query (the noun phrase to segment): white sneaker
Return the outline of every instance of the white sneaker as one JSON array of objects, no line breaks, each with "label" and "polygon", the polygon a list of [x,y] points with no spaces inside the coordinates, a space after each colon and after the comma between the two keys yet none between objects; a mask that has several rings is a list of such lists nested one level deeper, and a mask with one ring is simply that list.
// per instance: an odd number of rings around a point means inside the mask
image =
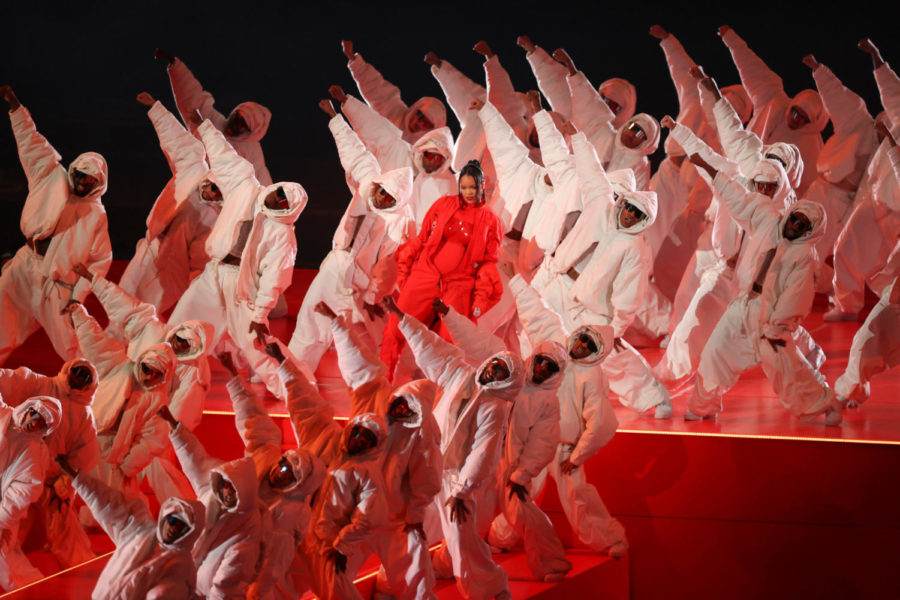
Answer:
[{"label": "white sneaker", "polygon": [[657,405],[654,412],[654,419],[671,419],[673,415],[673,409],[670,398],[666,398],[663,402]]},{"label": "white sneaker", "polygon": [[836,307],[835,307],[824,314],[823,320],[827,322],[838,322],[859,321],[859,313],[853,312],[845,312]]}]

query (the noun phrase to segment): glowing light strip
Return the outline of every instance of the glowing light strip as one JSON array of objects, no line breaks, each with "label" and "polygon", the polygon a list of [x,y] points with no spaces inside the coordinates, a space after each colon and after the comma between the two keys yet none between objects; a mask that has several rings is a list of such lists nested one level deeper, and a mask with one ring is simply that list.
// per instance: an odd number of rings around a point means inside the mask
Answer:
[{"label": "glowing light strip", "polygon": [[0,595],[0,598],[10,597],[21,591],[40,584],[44,582],[69,572],[83,567],[94,562],[112,555],[114,551],[109,552],[98,556],[93,559],[72,567],[65,569],[36,581]]},{"label": "glowing light strip", "polygon": [[[204,410],[203,413],[204,414],[223,416],[235,416],[235,412],[233,411]],[[268,416],[278,418],[289,418],[290,415],[286,413],[270,413]],[[339,416],[334,416],[332,420],[345,421],[349,420],[349,417]]]},{"label": "glowing light strip", "polygon": [[617,433],[649,434],[664,435],[733,438],[781,440],[796,441],[831,442],[854,444],[893,445],[900,445],[900,440],[877,440],[842,438],[814,437],[779,435],[753,434],[735,434],[711,432],[697,432],[650,430],[618,429]]},{"label": "glowing light strip", "polygon": [[[374,570],[374,571],[369,573],[354,580],[353,579],[353,583],[356,584],[366,580],[372,577],[376,576],[380,569],[380,567]],[[438,543],[433,546],[429,547],[429,551],[433,551],[440,547],[441,543]]]}]

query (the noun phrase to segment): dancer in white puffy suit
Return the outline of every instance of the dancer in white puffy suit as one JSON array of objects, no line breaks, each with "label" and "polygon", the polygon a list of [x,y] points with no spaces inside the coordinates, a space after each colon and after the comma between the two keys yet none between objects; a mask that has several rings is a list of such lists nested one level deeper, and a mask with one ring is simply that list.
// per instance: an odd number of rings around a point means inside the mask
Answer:
[{"label": "dancer in white puffy suit", "polygon": [[442,392],[434,408],[434,415],[441,430],[441,449],[444,460],[442,488],[435,500],[445,540],[434,559],[436,570],[446,572],[450,564],[459,590],[466,599],[511,599],[506,572],[492,561],[489,547],[478,533],[476,523],[480,499],[495,477],[507,429],[510,406],[520,392],[524,377],[524,365],[519,357],[509,351],[496,354],[477,367],[470,366],[461,350],[397,308],[391,297],[386,297],[385,306],[398,317],[400,330],[406,339],[420,369]]},{"label": "dancer in white puffy suit", "polygon": [[215,184],[210,180],[205,148],[163,105],[145,92],[138,96],[138,101],[151,108],[148,113],[172,172],[173,177],[156,199],[146,220],[147,232],[138,243],[133,257],[119,280],[119,286],[133,296],[156,307],[159,312],[165,312],[174,305],[187,288],[191,280],[202,271],[208,259],[205,250],[205,241],[214,223],[222,204],[221,194]]},{"label": "dancer in white puffy suit", "polygon": [[365,61],[360,54],[354,51],[353,41],[342,40],[342,49],[348,60],[348,67],[361,94],[366,103],[400,130],[405,141],[412,145],[428,131],[446,126],[446,108],[439,99],[432,97],[422,97],[409,106],[403,101],[399,88],[386,80],[377,69]]},{"label": "dancer in white puffy suit", "polygon": [[226,332],[254,371],[276,397],[283,397],[282,387],[276,373],[277,367],[262,349],[268,334],[268,316],[281,294],[291,284],[297,247],[294,224],[307,202],[306,192],[299,183],[285,182],[264,186],[255,175],[252,164],[239,156],[221,133],[207,120],[198,127],[217,184],[223,195],[224,205],[206,242],[206,250],[210,258],[203,272],[194,280],[178,302],[170,317],[170,322],[179,323],[189,320],[205,320],[213,325],[215,333],[208,346],[214,351]]},{"label": "dancer in white puffy suit", "polygon": [[20,159],[28,181],[28,193],[20,220],[20,228],[27,242],[3,268],[0,278],[0,298],[3,308],[0,318],[0,364],[38,328],[44,328],[58,356],[67,361],[78,357],[78,345],[71,325],[61,312],[71,299],[82,301],[87,294],[87,286],[78,282],[71,265],[83,262],[92,272],[105,275],[111,263],[112,254],[107,227],[107,217],[100,198],[107,188],[107,166],[103,156],[93,152],[81,154],[66,169],[60,163],[61,157],[45,138],[38,132],[29,112],[18,100],[10,87],[0,85],[0,95],[9,105],[9,114]]},{"label": "dancer in white puffy suit", "polygon": [[[317,457],[302,449],[288,449],[282,453],[282,433],[280,428],[268,414],[261,399],[248,389],[238,375],[230,354],[224,352],[218,358],[231,377],[226,386],[233,405],[237,430],[244,444],[245,456],[253,458],[258,482],[258,506],[262,514],[260,555],[248,596],[256,598],[297,598],[300,594],[291,578],[296,550],[307,534],[310,520],[309,498],[325,477],[325,467]],[[177,428],[176,416],[163,410],[160,415]],[[278,348],[277,344],[269,344],[266,349]]]},{"label": "dancer in white puffy suit", "polygon": [[[382,172],[404,167],[412,167],[414,171],[414,183],[407,209],[419,227],[429,208],[438,198],[457,192],[457,178],[450,169],[454,154],[453,135],[447,126],[432,129],[423,133],[413,144],[403,139],[401,130],[379,114],[371,107],[352,96],[346,95],[339,86],[330,86],[329,93],[340,105],[341,110],[354,131],[377,160]],[[350,182],[351,192],[358,186],[360,182]]]},{"label": "dancer in white puffy suit", "polygon": [[328,475],[318,492],[312,508],[312,530],[299,550],[308,583],[316,595],[324,600],[339,599],[362,599],[352,579],[368,555],[364,549],[386,522],[388,509],[382,467],[388,427],[382,417],[373,413],[354,414],[344,429],[334,421],[334,408],[320,396],[316,388],[297,367],[294,362],[282,358],[278,373],[286,387],[288,409],[299,447],[320,458],[328,470]]},{"label": "dancer in white puffy suit", "polygon": [[156,412],[169,401],[167,387],[176,370],[176,356],[171,346],[164,342],[149,346],[133,359],[129,357],[126,345],[107,334],[81,304],[72,302],[68,307],[81,349],[87,359],[95,365],[100,381],[92,407],[97,427],[101,458],[93,473],[103,482],[133,498],[144,498],[139,488],[138,476],[150,463],[153,457],[162,454],[167,446],[165,425]]},{"label": "dancer in white puffy suit", "polygon": [[[128,358],[135,360],[147,349],[157,344],[166,343],[171,346],[177,361],[174,372],[167,385],[168,407],[192,431],[199,425],[206,395],[210,385],[210,373],[208,363],[208,348],[214,334],[212,325],[202,321],[189,321],[171,326],[158,317],[156,308],[151,304],[139,300],[103,277],[94,276],[81,265],[75,265],[75,272],[90,282],[92,291],[110,320],[105,333],[117,336],[126,342]],[[189,482],[174,464],[174,456],[168,448],[166,454],[154,456],[151,462],[142,472],[160,501],[172,496],[190,497],[192,493]]]},{"label": "dancer in white puffy suit", "polygon": [[878,145],[875,123],[862,98],[844,85],[828,67],[818,62],[811,53],[802,60],[811,70],[825,108],[832,122],[834,133],[825,143],[815,165],[818,175],[808,189],[804,199],[821,203],[826,210],[827,224],[825,232],[816,245],[820,263],[817,279],[818,292],[831,293],[833,269],[824,262],[833,255],[836,240],[852,211],[853,202],[859,185],[865,175],[867,166]]},{"label": "dancer in white puffy suit", "polygon": [[865,286],[878,293],[891,281],[878,276],[892,249],[900,223],[900,187],[887,156],[891,145],[886,135],[887,131],[900,125],[900,78],[883,59],[879,50],[870,39],[859,41],[859,48],[871,57],[882,104],[885,110],[876,120],[879,146],[869,163],[854,200],[855,207],[838,237],[834,251],[834,274],[833,283],[835,308],[824,316],[827,321],[858,320],[865,303]]},{"label": "dancer in white puffy suit", "polygon": [[[882,276],[892,278],[886,288],[881,292],[879,300],[853,338],[847,365],[844,371],[835,383],[834,387],[839,403],[844,406],[851,402],[858,405],[866,401],[870,394],[870,378],[900,363],[900,348],[898,332],[900,328],[900,286],[897,281],[900,274],[900,242],[897,242],[882,272]],[[900,150],[892,136],[888,134],[889,142],[892,146],[888,156],[893,168],[895,178],[900,182]]]},{"label": "dancer in white puffy suit", "polygon": [[44,485],[45,476],[50,460],[49,450],[42,438],[53,433],[54,429],[60,425],[62,412],[59,401],[48,396],[38,396],[27,400],[15,408],[9,407],[0,400],[0,590],[8,591],[35,581],[43,577],[40,571],[33,567],[21,549],[19,542],[19,523],[25,516],[30,505],[39,499]]},{"label": "dancer in white puffy suit", "polygon": [[[534,340],[551,339],[563,341],[567,344],[568,362],[561,384],[557,391],[560,416],[560,436],[553,460],[532,480],[531,491],[535,497],[541,493],[548,474],[555,480],[564,511],[570,524],[582,542],[597,552],[606,552],[615,559],[623,556],[629,547],[622,524],[611,516],[594,486],[588,482],[582,466],[613,438],[618,423],[609,400],[609,386],[601,364],[613,347],[613,330],[609,325],[582,325],[568,335],[559,316],[542,300],[539,294],[519,275],[510,278],[510,287],[515,295],[519,319],[529,338]],[[492,544],[508,548],[518,540],[516,532],[497,519],[491,526]]]},{"label": "dancer in white puffy suit", "polygon": [[373,534],[366,543],[374,549],[382,564],[376,583],[376,597],[391,597],[399,599],[436,598],[432,590],[435,582],[424,525],[426,511],[441,487],[442,458],[440,450],[440,430],[431,412],[436,390],[434,384],[426,380],[417,380],[395,387],[386,379],[387,368],[373,351],[363,343],[346,318],[337,316],[331,308],[323,303],[315,309],[331,321],[340,370],[351,392],[354,413],[373,412],[385,417],[387,428],[383,465],[387,519],[385,525]]},{"label": "dancer in white puffy suit", "polygon": [[749,239],[736,272],[738,295],[729,305],[713,331],[700,357],[697,382],[688,402],[685,420],[713,419],[722,409],[722,395],[735,384],[742,372],[760,363],[782,404],[798,416],[814,416],[826,412],[826,424],[837,425],[841,420],[841,413],[823,376],[806,360],[794,339],[794,331],[811,310],[814,293],[815,252],[814,244],[824,227],[825,213],[821,205],[806,201],[798,202],[782,212],[765,196],[709,165],[695,154],[690,159],[706,170],[713,179],[715,194],[728,208],[734,220],[747,232]]},{"label": "dancer in white puffy suit", "polygon": [[830,118],[816,90],[806,89],[791,97],[785,93],[781,78],[774,72],[751,50],[743,39],[727,25],[719,27],[719,35],[730,51],[734,62],[740,74],[742,83],[753,102],[754,114],[748,125],[748,129],[760,137],[763,143],[785,142],[795,144],[799,149],[805,167],[800,183],[793,185],[799,197],[804,197],[808,188],[817,176],[815,168],[823,145],[821,133]]},{"label": "dancer in white puffy suit", "polygon": [[[0,368],[0,398],[14,408],[34,396],[48,396],[59,400],[62,412],[62,421],[45,440],[51,456],[65,453],[76,470],[90,470],[97,464],[99,453],[96,428],[91,406],[99,381],[97,371],[91,363],[84,359],[76,359],[65,363],[56,376],[45,376],[23,367],[13,370]],[[44,480],[44,488],[40,498],[30,509],[28,517],[20,526],[20,538],[26,538],[25,530],[33,528],[45,534],[40,541],[55,557],[63,570],[94,558],[90,540],[79,523],[77,512],[73,510],[71,480],[66,473],[62,473],[52,461],[47,467]]]},{"label": "dancer in white puffy suit", "polygon": [[295,359],[304,362],[313,373],[332,340],[330,321],[313,311],[318,302],[325,302],[341,313],[350,312],[352,321],[365,327],[374,345],[379,347],[384,323],[380,302],[385,295],[393,292],[396,285],[397,269],[394,252],[414,234],[415,225],[407,211],[407,206],[413,186],[413,170],[409,166],[383,172],[377,161],[343,119],[335,113],[330,102],[323,100],[320,105],[331,118],[329,126],[337,144],[339,156],[349,179],[358,182],[358,187],[333,236],[332,249],[323,261],[304,298],[297,316],[296,326],[288,346]]},{"label": "dancer in white puffy suit", "polygon": [[[524,541],[526,560],[533,575],[539,580],[551,582],[560,581],[573,566],[565,557],[565,550],[548,517],[535,503],[531,488],[532,481],[553,459],[558,445],[560,417],[557,391],[563,380],[567,362],[566,351],[558,341],[547,339],[531,339],[533,351],[524,364],[525,374],[523,387],[511,410],[505,442],[495,484],[497,488],[497,506],[478,506],[479,515],[493,521],[487,538],[492,547],[509,548],[508,540],[494,532],[512,529],[516,537]],[[478,364],[505,350],[503,342],[492,334],[484,331],[463,316],[437,300],[434,311],[441,316],[456,346],[462,349],[469,363]],[[509,268],[507,275],[514,274]]]},{"label": "dancer in white puffy suit", "polygon": [[211,457],[195,435],[162,410],[156,417],[169,423],[169,436],[179,461],[206,513],[205,528],[191,551],[196,568],[197,594],[209,599],[244,598],[255,575],[262,537],[262,521],[258,501],[258,481],[253,457],[245,457],[227,462]]},{"label": "dancer in white puffy suit", "polygon": [[[517,44],[527,51],[526,57],[536,78],[541,93],[546,97],[554,112],[560,113],[568,121],[573,118],[572,100],[566,80],[569,70],[556,56],[552,57],[543,49],[535,45],[529,37],[522,35],[517,38]],[[601,83],[597,90],[603,100],[614,114],[613,126],[617,129],[626,123],[634,114],[636,103],[636,92],[632,83],[620,78],[612,78]]]},{"label": "dancer in white puffy suit", "polygon": [[584,134],[579,132],[572,137],[575,165],[584,198],[585,208],[572,230],[560,244],[553,257],[548,257],[531,284],[561,317],[569,331],[586,324],[612,325],[616,341],[603,366],[613,390],[623,404],[639,412],[654,410],[655,418],[671,418],[672,410],[668,391],[654,378],[645,359],[621,337],[633,320],[646,292],[652,260],[649,249],[640,233],[655,219],[655,193],[629,191],[626,187],[611,183],[604,171],[593,147]]},{"label": "dancer in white puffy suit", "polygon": [[199,111],[201,118],[210,120],[215,128],[222,132],[237,153],[254,165],[256,179],[265,186],[272,184],[272,178],[266,166],[260,142],[267,132],[271,118],[271,110],[253,101],[239,103],[227,117],[218,111],[214,106],[215,100],[211,93],[207,91],[183,62],[165,50],[157,49],[153,57],[167,63],[167,71],[176,105],[182,120],[196,136],[199,124],[192,120],[193,111]]},{"label": "dancer in white puffy suit", "polygon": [[583,72],[577,70],[571,58],[565,50],[557,49],[553,54],[554,58],[565,65],[569,73],[566,78],[570,91],[572,106],[572,122],[579,131],[583,131],[595,148],[605,169],[611,171],[630,167],[634,171],[637,190],[647,190],[650,182],[650,165],[648,157],[656,151],[660,138],[660,128],[656,119],[645,113],[634,114],[620,126],[616,127],[617,116],[598,90],[594,88]]},{"label": "dancer in white puffy suit", "polygon": [[190,553],[204,529],[206,523],[204,507],[199,501],[172,497],[164,501],[160,507],[158,518],[154,519],[148,508],[139,500],[131,499],[71,464],[64,455],[56,457],[60,467],[73,481],[76,490],[116,547],[97,580],[91,596],[92,600],[190,600],[195,597],[197,573]]}]

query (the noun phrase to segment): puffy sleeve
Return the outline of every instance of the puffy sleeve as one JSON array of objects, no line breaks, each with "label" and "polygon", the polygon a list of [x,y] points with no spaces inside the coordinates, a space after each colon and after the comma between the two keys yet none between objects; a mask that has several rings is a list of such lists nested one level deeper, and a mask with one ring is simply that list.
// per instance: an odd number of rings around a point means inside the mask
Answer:
[{"label": "puffy sleeve", "polygon": [[761,326],[761,332],[764,337],[785,339],[791,337],[811,309],[815,295],[814,274],[811,262],[807,259],[806,264],[794,264],[785,278],[780,293],[775,294],[774,300],[770,306],[764,303],[760,314]]},{"label": "puffy sleeve", "polygon": [[116,546],[120,546],[131,537],[133,533],[143,526],[147,521],[151,521],[152,517],[148,509],[140,499],[127,500],[123,493],[110,487],[99,480],[81,471],[73,481],[74,488],[85,502],[92,514]]},{"label": "puffy sleeve", "polygon": [[524,108],[521,100],[515,89],[507,71],[502,66],[498,57],[495,55],[485,61],[484,65],[487,87],[487,100],[499,110],[505,120],[520,139],[525,139],[528,134],[528,123],[524,116]]},{"label": "puffy sleeve", "polygon": [[[361,140],[341,116],[338,115],[331,119],[328,126],[335,140],[341,165],[349,176],[358,183],[368,182],[382,173],[381,169],[375,156],[369,151]],[[360,189],[360,195],[365,196],[369,191]]]},{"label": "puffy sleeve", "polygon": [[95,276],[92,281],[91,288],[109,318],[110,322],[119,326],[123,331],[126,340],[130,340],[142,334],[147,327],[156,327],[163,330],[164,326],[157,316],[155,307],[149,303],[145,303],[132,296],[113,283],[101,276]]},{"label": "puffy sleeve", "polygon": [[[644,243],[635,248],[631,248],[624,255],[612,284],[612,292],[609,300],[614,309],[614,313],[611,323],[615,337],[621,337],[631,324],[646,295],[650,270],[652,266],[652,258],[649,254],[649,249]],[[589,303],[585,302],[589,309]]]},{"label": "puffy sleeve", "polygon": [[782,79],[773,71],[751,50],[743,39],[734,30],[730,30],[722,36],[722,40],[730,50],[733,60],[739,72],[743,85],[751,99],[755,109],[759,109],[780,96],[785,96]]},{"label": "puffy sleeve", "polygon": [[598,92],[582,72],[578,71],[575,75],[567,77],[571,93],[573,109],[572,122],[578,130],[585,133],[593,145],[598,148],[607,147],[616,134],[616,130],[612,124],[615,115]]},{"label": "puffy sleeve", "polygon": [[593,369],[589,372],[584,371],[587,380],[577,386],[582,396],[582,416],[584,428],[569,459],[575,466],[581,466],[612,439],[618,426],[618,422],[609,400],[609,391],[608,382],[602,369]]},{"label": "puffy sleeve", "polygon": [[813,76],[822,99],[823,104],[831,119],[835,135],[849,136],[865,127],[873,128],[873,120],[862,98],[844,85],[827,66],[820,64],[813,72]]},{"label": "puffy sleeve", "polygon": [[253,164],[239,155],[234,149],[221,132],[216,129],[211,122],[206,121],[198,128],[207,153],[211,168],[215,176],[216,182],[226,202],[231,197],[240,197],[244,202],[248,198],[255,199],[256,193],[261,186],[256,177]]},{"label": "puffy sleeve", "polygon": [[[351,555],[375,528],[382,524],[386,517],[387,509],[383,492],[379,488],[379,482],[363,473],[356,477],[346,470],[341,469],[331,472],[330,485],[320,492],[326,494],[320,518],[314,529],[321,540],[342,554]],[[341,527],[339,523],[347,519],[349,513],[349,522]]]},{"label": "puffy sleeve", "polygon": [[196,188],[209,171],[206,161],[206,152],[203,143],[187,131],[175,117],[158,101],[147,111],[159,139],[160,145],[170,163],[175,176],[175,195],[177,199],[183,199]]},{"label": "puffy sleeve", "polygon": [[[82,239],[87,239],[91,240],[87,254],[82,254],[86,248],[73,248],[73,252],[69,256],[69,263],[73,264],[77,261],[82,262],[88,270],[96,276],[105,277],[112,262],[112,249],[108,229],[108,222],[106,213],[101,206],[95,206],[88,214],[79,219],[78,226],[83,228],[85,235]],[[77,299],[83,299],[89,291],[90,283],[81,277],[74,282],[73,297]],[[60,264],[56,268],[68,268],[69,273],[56,272],[56,277],[67,278],[73,277],[69,265]]]},{"label": "puffy sleeve", "polygon": [[223,129],[227,118],[214,108],[214,99],[211,93],[203,89],[202,85],[188,68],[180,59],[176,58],[175,62],[167,68],[170,81],[177,108],[183,121],[188,124],[192,123],[189,116],[194,110],[198,110],[204,119],[209,119],[217,129]]},{"label": "puffy sleeve", "polygon": [[405,166],[412,166],[411,153],[411,147],[402,137],[402,130],[371,107],[352,96],[348,96],[347,100],[342,106],[342,111],[358,136],[366,146],[374,155],[383,171],[387,171]]},{"label": "puffy sleeve", "polygon": [[0,368],[0,399],[9,406],[14,407],[32,397],[42,395],[52,395],[53,383],[53,378],[35,372],[24,366],[16,369]]},{"label": "puffy sleeve", "polygon": [[474,99],[486,100],[486,89],[462,73],[446,60],[442,60],[440,67],[431,66],[432,73],[442,89],[450,106],[460,123],[462,123],[471,103]]},{"label": "puffy sleeve", "polygon": [[466,362],[464,352],[455,345],[448,342],[430,330],[413,317],[406,315],[399,321],[399,328],[409,344],[418,365],[422,370],[427,378],[441,388],[447,387],[461,371],[471,369]]},{"label": "puffy sleeve", "polygon": [[455,346],[461,349],[470,364],[477,365],[499,352],[506,350],[506,346],[500,338],[485,330],[479,329],[477,325],[451,307],[449,311],[442,319],[450,334]]},{"label": "puffy sleeve", "polygon": [[142,414],[142,424],[135,437],[131,442],[131,446],[119,465],[120,470],[127,477],[134,477],[150,463],[153,457],[161,455],[168,446],[166,439],[168,425],[155,412],[155,407],[148,413]]},{"label": "puffy sleeve", "polygon": [[[376,380],[385,378],[388,369],[375,353],[365,344],[361,341],[349,322],[341,316],[331,321],[331,327],[338,359],[338,366],[344,381],[351,390],[359,388]],[[374,412],[370,408],[360,412]]]},{"label": "puffy sleeve", "polygon": [[503,438],[507,428],[507,415],[508,409],[504,400],[493,402],[483,402],[477,407],[476,422],[476,429],[472,446],[459,472],[458,478],[454,486],[452,494],[463,499],[469,499],[474,491],[484,485],[493,474],[499,461]]},{"label": "puffy sleeve", "polygon": [[402,101],[400,89],[395,85],[387,81],[377,69],[365,61],[360,54],[356,53],[348,63],[348,67],[357,85],[359,92],[367,104],[380,114],[397,126],[401,125],[409,107]]},{"label": "puffy sleeve", "polygon": [[759,136],[745,129],[738,116],[729,102],[723,97],[716,102],[713,109],[714,118],[719,138],[726,156],[737,164],[744,175],[749,175],[763,156],[763,144]]},{"label": "puffy sleeve", "polygon": [[100,377],[104,377],[121,364],[129,362],[124,344],[106,334],[94,318],[88,314],[84,306],[78,306],[71,314],[76,335],[82,354],[93,363]]},{"label": "puffy sleeve", "polygon": [[874,70],[876,82],[878,86],[882,104],[893,126],[893,131],[900,129],[900,79],[886,62]]},{"label": "puffy sleeve", "polygon": [[500,192],[513,217],[524,204],[533,200],[531,196],[535,179],[543,175],[543,170],[529,159],[529,151],[497,108],[487,102],[478,113],[483,125],[487,143],[498,177]]},{"label": "puffy sleeve", "polygon": [[[49,455],[46,446],[42,443],[21,447],[18,456],[12,457],[11,463],[3,474],[4,491],[3,496],[0,500],[0,530],[7,530],[13,528],[25,514],[29,506],[39,498],[43,489],[44,477]],[[10,435],[6,431],[3,435]],[[22,433],[18,435],[28,435]]]},{"label": "puffy sleeve", "polygon": [[318,456],[326,466],[331,463],[338,450],[342,429],[333,419],[334,415],[333,407],[322,398],[314,384],[310,383],[299,369],[290,360],[286,360],[279,366],[278,373],[279,377],[286,387],[286,402],[298,446]]},{"label": "puffy sleeve", "polygon": [[672,136],[676,141],[685,151],[688,156],[697,154],[706,162],[716,170],[730,173],[736,176],[740,174],[740,170],[737,163],[728,159],[717,153],[714,149],[709,146],[690,129],[677,122],[675,127],[672,131]]},{"label": "puffy sleeve", "polygon": [[674,35],[670,34],[659,42],[665,55],[671,78],[675,86],[679,104],[679,112],[683,111],[688,106],[699,103],[697,84],[690,72],[691,68],[696,66],[678,39]]},{"label": "puffy sleeve", "polygon": [[211,488],[210,477],[210,472],[215,468],[221,465],[222,461],[211,456],[196,436],[183,425],[179,425],[175,430],[168,433],[183,472],[187,477],[197,496],[202,497]]},{"label": "puffy sleeve", "polygon": [[297,251],[295,234],[293,226],[278,227],[277,236],[267,248],[265,253],[259,257],[258,273],[259,277],[256,293],[253,303],[253,321],[258,322],[265,322],[271,309],[275,306],[279,297],[291,284]]},{"label": "puffy sleeve", "polygon": [[[515,469],[508,478],[515,483],[525,486],[529,486],[533,478],[537,476],[554,458],[560,438],[560,411],[558,399],[554,396],[542,402],[537,415],[529,415],[531,424]],[[521,405],[514,405],[513,411],[517,410]]]},{"label": "puffy sleeve", "polygon": [[29,189],[34,188],[37,183],[41,181],[57,168],[62,168],[60,164],[61,157],[44,136],[38,132],[29,111],[21,105],[18,109],[9,113],[14,136],[17,146],[19,157],[28,181]]},{"label": "puffy sleeve", "polygon": [[423,523],[427,507],[432,503],[435,496],[441,489],[442,481],[442,467],[443,461],[440,449],[441,433],[433,417],[429,415],[420,426],[419,439],[416,445],[411,451],[408,463],[409,497],[406,508],[406,523]]},{"label": "puffy sleeve", "polygon": [[766,202],[761,195],[752,192],[745,186],[725,173],[720,171],[713,180],[714,189],[719,199],[725,203],[733,219],[752,236],[757,232],[764,223],[778,218],[778,211],[770,202]]},{"label": "puffy sleeve", "polygon": [[252,457],[256,466],[257,475],[263,474],[269,466],[281,456],[282,437],[281,430],[267,412],[261,398],[248,389],[238,376],[228,381],[226,386],[235,411],[235,422],[237,430],[243,440],[245,455]]},{"label": "puffy sleeve", "polygon": [[569,120],[573,118],[572,100],[566,79],[568,74],[567,68],[555,60],[542,48],[536,47],[534,52],[527,54],[527,59],[535,76],[540,91],[548,101],[553,110]]},{"label": "puffy sleeve", "polygon": [[533,347],[537,347],[540,343],[547,341],[554,341],[565,346],[567,342],[567,337],[561,317],[550,308],[535,289],[529,285],[521,275],[517,273],[509,282],[509,287],[515,297],[518,315],[529,341]]}]

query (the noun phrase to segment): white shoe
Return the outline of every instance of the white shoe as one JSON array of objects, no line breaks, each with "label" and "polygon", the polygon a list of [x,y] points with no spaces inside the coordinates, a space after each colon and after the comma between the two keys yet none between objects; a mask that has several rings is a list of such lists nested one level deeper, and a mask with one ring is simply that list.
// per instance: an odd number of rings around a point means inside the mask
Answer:
[{"label": "white shoe", "polygon": [[684,415],[684,421],[699,421],[709,419],[716,419],[717,414],[703,415],[698,415],[694,413],[689,409],[687,409]]},{"label": "white shoe", "polygon": [[673,415],[673,409],[670,398],[666,398],[665,401],[657,405],[654,412],[654,419],[671,419]]},{"label": "white shoe", "polygon": [[845,312],[836,307],[834,307],[824,315],[823,320],[827,322],[838,322],[859,321],[859,313],[853,312]]}]

